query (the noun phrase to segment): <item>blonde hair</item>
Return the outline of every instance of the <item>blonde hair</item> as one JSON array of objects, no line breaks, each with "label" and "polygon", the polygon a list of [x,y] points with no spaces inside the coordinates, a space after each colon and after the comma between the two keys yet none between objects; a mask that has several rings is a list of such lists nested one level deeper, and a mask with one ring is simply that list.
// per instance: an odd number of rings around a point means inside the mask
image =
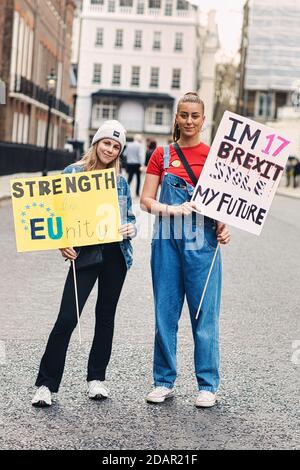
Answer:
[{"label": "blonde hair", "polygon": [[[185,94],[179,99],[177,106],[177,110],[176,112],[177,114],[182,103],[195,103],[200,105],[202,109],[203,114],[204,116],[205,110],[205,106],[203,101],[196,92],[189,92]],[[173,127],[173,141],[176,142],[180,139],[180,129],[178,124],[175,119]]]},{"label": "blonde hair", "polygon": [[[78,165],[84,165],[84,170],[86,171],[90,171],[97,170],[98,158],[99,160],[97,153],[97,146],[99,141],[98,141],[93,145],[92,145],[78,162],[75,163]],[[120,173],[120,163],[119,159],[121,151],[117,158],[109,164],[108,163],[107,168],[115,168],[116,173],[117,177]]]}]

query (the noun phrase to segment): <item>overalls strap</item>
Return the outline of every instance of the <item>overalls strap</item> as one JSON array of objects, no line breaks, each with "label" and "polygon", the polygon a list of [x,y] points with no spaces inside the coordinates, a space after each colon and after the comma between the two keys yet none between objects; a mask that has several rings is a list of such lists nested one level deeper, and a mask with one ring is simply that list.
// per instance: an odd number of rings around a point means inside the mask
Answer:
[{"label": "overalls strap", "polygon": [[164,170],[168,169],[169,168],[170,154],[170,149],[169,145],[165,145],[164,147],[163,145],[164,155],[163,154],[164,162]]}]

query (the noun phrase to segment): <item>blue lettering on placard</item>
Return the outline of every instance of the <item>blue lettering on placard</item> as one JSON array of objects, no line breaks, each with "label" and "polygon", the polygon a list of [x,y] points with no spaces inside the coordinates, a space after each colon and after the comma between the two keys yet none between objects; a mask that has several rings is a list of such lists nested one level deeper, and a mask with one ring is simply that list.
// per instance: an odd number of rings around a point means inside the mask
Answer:
[{"label": "blue lettering on placard", "polygon": [[55,218],[49,218],[47,219],[48,233],[50,238],[54,240],[61,239],[63,235],[62,222],[62,218],[60,217],[56,217],[56,233],[54,233],[53,220]]},{"label": "blue lettering on placard", "polygon": [[36,224],[43,222],[44,222],[44,219],[42,218],[38,218],[34,219],[30,219],[31,235],[31,239],[34,240],[40,239],[44,239],[46,238],[45,235],[37,235],[36,232],[45,230],[44,229],[44,226],[37,226]]}]

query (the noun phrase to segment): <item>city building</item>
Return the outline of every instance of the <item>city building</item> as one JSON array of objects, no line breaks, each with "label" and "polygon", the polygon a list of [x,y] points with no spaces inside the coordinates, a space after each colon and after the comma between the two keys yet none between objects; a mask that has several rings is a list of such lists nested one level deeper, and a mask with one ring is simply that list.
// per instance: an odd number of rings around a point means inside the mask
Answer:
[{"label": "city building", "polygon": [[[49,118],[49,147],[63,149],[67,138],[72,136],[72,99],[70,91],[70,72],[72,29],[75,4],[73,0],[3,0],[0,4],[0,78],[6,83],[6,105],[0,105],[0,141],[37,145],[43,147],[45,143],[47,124]],[[54,80],[53,84],[54,88],[52,99],[47,88],[47,80],[51,76]],[[49,104],[50,100],[52,105],[51,114],[48,119]]]},{"label": "city building", "polygon": [[300,73],[300,4],[299,0],[248,0],[245,5],[241,49],[241,58],[239,76],[239,91],[237,111],[242,114],[263,121],[278,119],[278,109],[285,106],[290,106],[295,90],[299,87]]},{"label": "city building", "polygon": [[78,44],[74,43],[78,58],[77,77],[77,100],[76,111],[77,139],[85,141],[86,148],[90,143],[92,136],[105,119],[119,119],[126,128],[130,138],[136,133],[142,134],[144,139],[155,140],[159,143],[167,143],[171,138],[176,100],[187,91],[200,91],[207,108],[207,127],[206,138],[209,142],[213,108],[215,69],[215,54],[219,45],[214,13],[209,14],[209,20],[205,26],[200,25],[200,15],[197,6],[183,0],[83,0],[79,24],[76,25]]},{"label": "city building", "polygon": [[295,155],[300,161],[300,102],[298,106],[285,106],[278,109],[278,115],[276,121],[265,122],[268,125],[280,132],[286,137],[290,139],[290,155]]}]

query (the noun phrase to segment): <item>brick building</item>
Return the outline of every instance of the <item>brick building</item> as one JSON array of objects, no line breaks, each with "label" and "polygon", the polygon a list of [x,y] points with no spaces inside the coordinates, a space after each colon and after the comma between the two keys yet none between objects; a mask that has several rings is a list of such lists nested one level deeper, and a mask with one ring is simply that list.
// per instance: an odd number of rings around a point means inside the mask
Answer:
[{"label": "brick building", "polygon": [[70,71],[72,28],[75,5],[74,0],[0,0],[0,78],[6,83],[6,105],[0,105],[0,141],[23,143],[44,146],[46,132],[48,113],[49,94],[47,90],[47,76],[53,71],[57,77],[56,88],[53,100],[49,138],[49,147],[56,148],[63,148],[66,140],[72,133],[72,99],[70,91]]}]

